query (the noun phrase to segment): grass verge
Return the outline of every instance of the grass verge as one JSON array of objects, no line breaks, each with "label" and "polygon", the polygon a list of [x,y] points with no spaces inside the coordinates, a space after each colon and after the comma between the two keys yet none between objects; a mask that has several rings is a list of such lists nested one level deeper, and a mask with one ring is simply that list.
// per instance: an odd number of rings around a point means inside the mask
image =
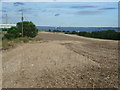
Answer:
[{"label": "grass verge", "polygon": [[28,43],[30,41],[38,41],[43,40],[39,38],[35,38],[23,37],[19,37],[21,38],[12,39],[14,40],[3,39],[2,42],[2,50],[5,50],[15,46],[16,45],[22,43]]}]

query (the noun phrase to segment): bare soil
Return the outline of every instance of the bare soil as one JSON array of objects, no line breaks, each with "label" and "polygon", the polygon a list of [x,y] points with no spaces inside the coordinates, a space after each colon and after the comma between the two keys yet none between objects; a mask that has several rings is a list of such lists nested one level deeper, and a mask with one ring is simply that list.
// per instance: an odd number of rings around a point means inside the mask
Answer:
[{"label": "bare soil", "polygon": [[36,37],[39,37],[43,39],[43,40],[36,42],[32,42],[25,44],[19,45],[13,49],[7,51],[3,51],[3,57],[2,61],[3,65],[3,78],[2,87],[5,88],[118,88],[118,41],[111,40],[107,40],[88,38],[72,35],[67,35],[60,33],[59,33],[40,32],[38,36]]}]

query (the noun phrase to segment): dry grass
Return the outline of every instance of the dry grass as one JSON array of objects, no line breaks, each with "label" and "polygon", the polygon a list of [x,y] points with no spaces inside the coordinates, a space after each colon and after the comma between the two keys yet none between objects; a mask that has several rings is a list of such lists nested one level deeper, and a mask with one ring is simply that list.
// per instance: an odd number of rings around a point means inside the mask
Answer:
[{"label": "dry grass", "polygon": [[33,38],[25,37],[21,37],[19,38],[18,38],[11,40],[6,39],[2,40],[2,49],[4,50],[9,49],[17,45],[17,44],[24,43],[28,43],[29,41],[33,41],[31,42],[36,41],[40,41],[42,39],[38,38]]}]

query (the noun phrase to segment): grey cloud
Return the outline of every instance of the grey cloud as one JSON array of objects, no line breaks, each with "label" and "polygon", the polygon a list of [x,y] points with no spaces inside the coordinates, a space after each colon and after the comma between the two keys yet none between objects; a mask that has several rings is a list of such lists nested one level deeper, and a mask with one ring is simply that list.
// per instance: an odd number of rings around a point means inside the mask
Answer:
[{"label": "grey cloud", "polygon": [[81,9],[90,8],[96,8],[98,6],[73,6],[70,8],[77,8]]},{"label": "grey cloud", "polygon": [[43,9],[45,10],[40,11],[42,12],[46,12],[48,10]]},{"label": "grey cloud", "polygon": [[24,3],[20,2],[16,2],[12,4],[14,4],[14,6],[24,5]]},{"label": "grey cloud", "polygon": [[26,12],[32,10],[32,8],[27,8],[23,9],[19,9],[18,12],[23,12],[21,11]]},{"label": "grey cloud", "polygon": [[118,9],[113,7],[109,7],[107,8],[101,8],[98,10],[109,10]]},{"label": "grey cloud", "polygon": [[19,9],[18,12],[24,11],[23,10],[23,9]]},{"label": "grey cloud", "polygon": [[53,16],[59,16],[61,14],[56,14]]},{"label": "grey cloud", "polygon": [[6,10],[2,10],[2,12],[8,12]]},{"label": "grey cloud", "polygon": [[8,12],[5,10],[0,10],[0,12]]},{"label": "grey cloud", "polygon": [[97,15],[103,13],[99,11],[80,11],[75,14],[80,15]]}]

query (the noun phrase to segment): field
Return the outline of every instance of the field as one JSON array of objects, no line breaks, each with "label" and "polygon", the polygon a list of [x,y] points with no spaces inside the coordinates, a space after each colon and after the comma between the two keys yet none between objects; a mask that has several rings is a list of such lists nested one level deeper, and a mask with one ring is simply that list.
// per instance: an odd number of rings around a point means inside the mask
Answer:
[{"label": "field", "polygon": [[7,50],[3,51],[3,57],[2,61],[3,65],[3,83],[2,81],[3,88],[117,88],[118,86],[118,41],[113,40],[109,40],[97,39],[89,38],[73,35],[66,35],[62,33],[39,32],[39,34],[36,38],[42,38],[42,40],[34,42],[24,43],[21,44],[14,48]]}]

